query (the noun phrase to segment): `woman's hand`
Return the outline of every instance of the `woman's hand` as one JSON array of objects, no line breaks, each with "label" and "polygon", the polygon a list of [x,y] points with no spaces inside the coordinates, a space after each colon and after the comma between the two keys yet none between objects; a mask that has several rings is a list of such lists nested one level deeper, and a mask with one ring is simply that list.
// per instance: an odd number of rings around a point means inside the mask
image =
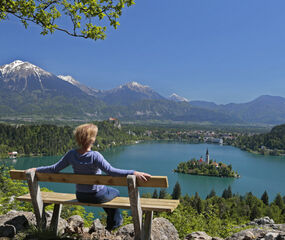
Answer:
[{"label": "woman's hand", "polygon": [[142,172],[134,171],[134,174],[137,178],[146,182],[151,176],[152,175]]},{"label": "woman's hand", "polygon": [[25,169],[25,173],[31,172],[35,172],[36,170],[36,168],[31,168],[26,170]]}]

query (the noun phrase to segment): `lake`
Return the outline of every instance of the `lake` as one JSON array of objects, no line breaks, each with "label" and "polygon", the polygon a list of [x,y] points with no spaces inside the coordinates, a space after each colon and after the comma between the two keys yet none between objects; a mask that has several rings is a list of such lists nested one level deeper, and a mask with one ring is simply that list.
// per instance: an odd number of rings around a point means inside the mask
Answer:
[{"label": "lake", "polygon": [[[216,191],[217,195],[221,195],[224,189],[230,185],[233,193],[243,194],[247,192],[251,192],[255,195],[260,197],[266,189],[272,202],[277,193],[285,194],[285,189],[283,185],[285,181],[285,157],[273,156],[265,156],[252,154],[231,146],[223,146],[211,144],[195,144],[171,142],[146,142],[134,145],[116,147],[102,152],[105,157],[114,167],[126,169],[132,169],[147,172],[153,175],[164,175],[168,176],[169,184],[168,192],[171,193],[176,182],[180,183],[183,195],[186,194],[192,195],[198,192],[201,197],[205,198],[213,188]],[[194,157],[199,159],[201,155],[205,160],[205,154],[208,147],[210,158],[216,160],[217,162],[221,161],[227,164],[232,164],[233,169],[237,171],[241,176],[239,179],[202,176],[183,174],[173,172],[179,162],[186,161]],[[60,155],[50,157],[28,157],[20,158],[14,161],[10,159],[8,164],[12,164],[17,169],[27,169],[27,168],[53,164],[60,159]],[[69,192],[73,193],[75,189],[74,185],[68,184],[41,183],[41,185],[55,191],[65,192]],[[119,188],[122,196],[127,196],[127,188]],[[142,192],[153,192],[154,189],[146,189]],[[64,172],[72,172],[71,167],[68,167]]]}]

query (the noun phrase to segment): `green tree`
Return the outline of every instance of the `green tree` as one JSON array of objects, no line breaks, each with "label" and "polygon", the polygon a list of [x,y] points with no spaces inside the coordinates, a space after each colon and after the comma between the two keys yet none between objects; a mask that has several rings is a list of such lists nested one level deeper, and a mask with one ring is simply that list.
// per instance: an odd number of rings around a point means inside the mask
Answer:
[{"label": "green tree", "polygon": [[269,203],[269,198],[266,190],[261,197],[261,199],[265,205],[268,205]]},{"label": "green tree", "polygon": [[179,199],[181,196],[181,187],[178,181],[177,181],[173,189],[172,196],[171,194],[172,198],[173,199]]},{"label": "green tree", "polygon": [[196,209],[199,214],[203,211],[203,204],[201,199],[198,193],[199,192],[196,192],[193,200],[192,203],[193,208]]},{"label": "green tree", "polygon": [[[89,38],[94,40],[105,39],[107,26],[105,25],[109,25],[116,29],[119,24],[118,19],[121,15],[125,5],[129,7],[134,4],[134,0],[79,0],[75,1],[61,0],[0,0],[0,20],[8,20],[10,15],[15,17],[21,21],[26,29],[29,23],[34,23],[40,26],[42,30],[41,34],[45,35],[49,33],[53,34],[56,30],[61,31],[71,36],[78,37]],[[66,25],[62,25],[62,19],[69,21]]]},{"label": "green tree", "polygon": [[216,193],[214,189],[212,189],[209,195],[207,195],[206,199],[209,199],[216,196]]},{"label": "green tree", "polygon": [[232,198],[232,193],[231,186],[228,187],[228,188],[223,191],[222,196],[222,197],[226,199],[231,198]]},{"label": "green tree", "polygon": [[158,194],[156,188],[153,193],[152,198],[158,198]]},{"label": "green tree", "polygon": [[254,205],[251,211],[250,216],[250,220],[255,220],[253,219],[257,218],[261,217],[261,212],[260,208],[256,205]]},{"label": "green tree", "polygon": [[165,189],[161,189],[159,195],[159,199],[165,199],[167,195],[167,193]]},{"label": "green tree", "polygon": [[280,194],[281,193],[278,193],[275,198],[274,201],[275,204],[281,209],[285,208],[284,207],[284,203],[282,198]]}]

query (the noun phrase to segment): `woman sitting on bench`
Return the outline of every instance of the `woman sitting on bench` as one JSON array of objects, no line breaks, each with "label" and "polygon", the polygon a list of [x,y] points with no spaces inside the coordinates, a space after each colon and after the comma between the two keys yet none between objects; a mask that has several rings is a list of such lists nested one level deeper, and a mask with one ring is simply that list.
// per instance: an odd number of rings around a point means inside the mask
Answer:
[{"label": "woman sitting on bench", "polygon": [[[107,174],[113,176],[121,176],[134,175],[141,180],[146,181],[152,176],[149,174],[132,170],[125,170],[112,167],[99,152],[91,150],[96,138],[98,130],[97,126],[93,124],[84,124],[77,127],[74,132],[74,135],[79,148],[71,150],[68,152],[56,163],[54,165],[28,169],[27,171],[35,171],[45,173],[57,173],[71,164],[75,174],[101,174],[103,170]],[[76,184],[76,196],[79,202],[98,203],[102,203],[110,201],[119,195],[119,191],[114,188],[102,185],[98,185]],[[107,214],[107,225],[106,229],[110,231],[120,226],[123,220],[119,209],[105,208],[103,209]]]}]

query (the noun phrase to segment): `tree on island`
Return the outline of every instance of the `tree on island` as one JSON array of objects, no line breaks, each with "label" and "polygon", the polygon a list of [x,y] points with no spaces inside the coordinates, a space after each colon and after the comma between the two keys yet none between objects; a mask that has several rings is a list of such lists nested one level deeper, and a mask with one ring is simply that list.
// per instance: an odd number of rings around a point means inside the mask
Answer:
[{"label": "tree on island", "polygon": [[122,11],[125,6],[129,7],[135,3],[134,0],[79,0],[75,1],[61,0],[0,0],[0,20],[8,20],[10,16],[14,16],[22,22],[26,29],[31,22],[40,26],[42,30],[41,35],[51,34],[55,32],[55,30],[64,32],[69,35],[75,37],[89,38],[95,40],[101,39],[102,40],[106,38],[106,32],[108,24],[116,29],[119,24],[118,19],[121,15]]}]

